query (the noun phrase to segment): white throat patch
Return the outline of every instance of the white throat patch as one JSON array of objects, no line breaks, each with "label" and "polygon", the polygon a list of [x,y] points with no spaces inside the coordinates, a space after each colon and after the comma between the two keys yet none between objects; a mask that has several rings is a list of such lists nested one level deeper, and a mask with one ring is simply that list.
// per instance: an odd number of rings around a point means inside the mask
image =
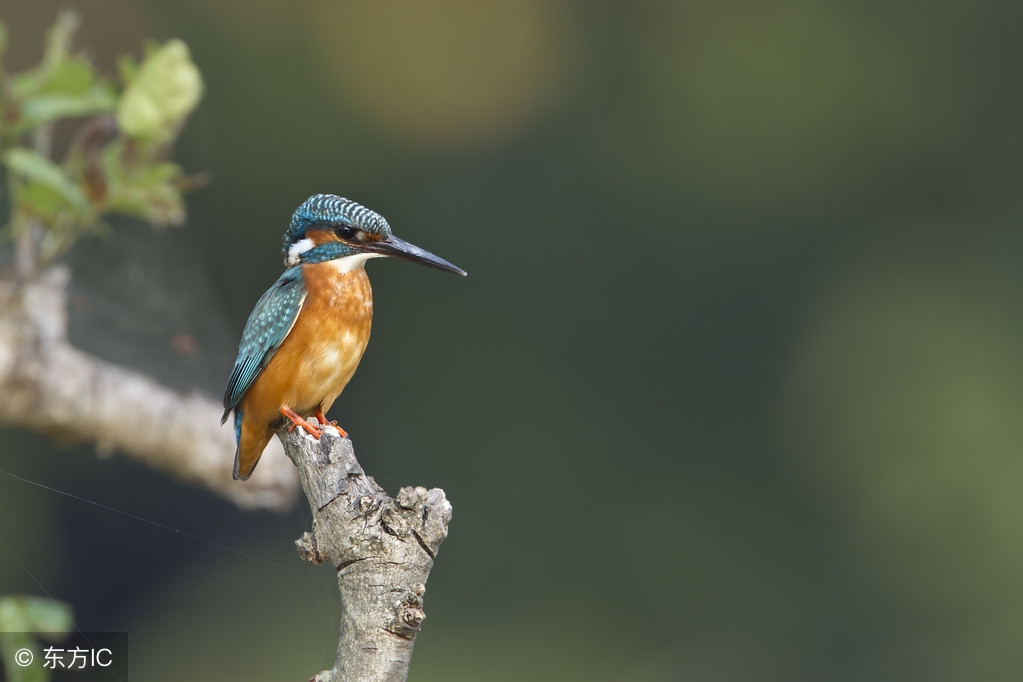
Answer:
[{"label": "white throat patch", "polygon": [[345,274],[352,271],[357,268],[362,267],[369,258],[384,257],[385,254],[373,253],[358,253],[331,260],[327,262],[334,266],[340,273]]}]

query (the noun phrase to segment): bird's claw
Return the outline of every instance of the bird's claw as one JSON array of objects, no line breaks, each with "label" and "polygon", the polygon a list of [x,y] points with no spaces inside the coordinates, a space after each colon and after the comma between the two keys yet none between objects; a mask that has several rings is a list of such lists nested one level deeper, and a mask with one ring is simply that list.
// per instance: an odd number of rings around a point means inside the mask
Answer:
[{"label": "bird's claw", "polygon": [[322,434],[320,429],[310,424],[303,418],[286,405],[282,405],[280,409],[280,413],[292,422],[289,428],[289,433],[293,432],[296,427],[300,427],[304,429],[315,438],[319,439]]},{"label": "bird's claw", "polygon": [[321,408],[317,412],[315,416],[318,422],[322,425],[329,425],[337,429],[342,437],[347,438],[348,434],[343,428],[338,425],[337,421],[328,421],[325,416]]}]

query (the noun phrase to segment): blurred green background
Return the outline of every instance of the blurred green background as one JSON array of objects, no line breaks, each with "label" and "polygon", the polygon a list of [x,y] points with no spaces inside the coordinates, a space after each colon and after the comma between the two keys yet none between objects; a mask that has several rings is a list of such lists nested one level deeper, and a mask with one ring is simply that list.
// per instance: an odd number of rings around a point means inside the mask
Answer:
[{"label": "blurred green background", "polygon": [[[207,94],[180,141],[178,159],[190,170],[209,170],[213,183],[189,197],[189,225],[162,234],[124,222],[111,240],[84,240],[67,258],[75,269],[72,334],[78,346],[219,398],[251,305],[280,272],[279,239],[294,208],[312,192],[342,193],[382,213],[401,236],[469,270],[466,280],[391,261],[369,264],[377,301],[374,337],[357,375],[331,413],[351,432],[362,463],[392,493],[404,483],[443,486],[454,505],[454,519],[430,581],[410,680],[1017,680],[1023,677],[1023,311],[1023,87],[1023,3],[970,1],[634,3],[264,0],[91,0],[78,6],[84,22],[78,40],[106,70],[149,38],[186,40],[205,79]],[[331,664],[337,632],[333,573],[300,563],[291,544],[310,521],[302,499],[291,514],[249,513],[135,465],[6,430],[0,441],[0,468],[271,560],[274,566],[14,481],[0,481],[0,535],[19,559],[0,550],[0,593],[46,591],[74,606],[81,629],[128,630],[133,674],[148,681],[304,679]],[[10,29],[10,68],[34,64],[58,3],[1,0],[0,13]],[[196,351],[173,342],[177,334],[195,339]]]}]

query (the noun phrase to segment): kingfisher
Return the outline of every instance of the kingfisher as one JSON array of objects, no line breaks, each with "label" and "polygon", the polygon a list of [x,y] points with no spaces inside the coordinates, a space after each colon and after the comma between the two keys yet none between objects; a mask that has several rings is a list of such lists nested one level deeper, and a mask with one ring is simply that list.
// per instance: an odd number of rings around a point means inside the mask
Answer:
[{"label": "kingfisher", "polygon": [[369,258],[392,256],[463,276],[467,273],[451,263],[393,235],[384,217],[353,201],[330,193],[311,196],[295,211],[283,240],[284,273],[258,300],[244,327],[237,358],[226,387],[222,425],[234,410],[237,447],[232,477],[244,480],[250,476],[282,417],[292,421],[291,430],[299,426],[318,439],[322,430],[305,420],[314,416],[321,427],[330,423],[346,435],[335,422],[327,422],[325,415],[354,374],[369,341],[372,316],[372,291],[364,266]]}]

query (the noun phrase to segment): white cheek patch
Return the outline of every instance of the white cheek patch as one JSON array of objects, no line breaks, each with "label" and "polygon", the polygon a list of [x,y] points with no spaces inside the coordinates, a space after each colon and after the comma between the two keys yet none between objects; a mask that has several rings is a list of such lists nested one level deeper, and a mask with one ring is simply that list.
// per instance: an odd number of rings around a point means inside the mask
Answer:
[{"label": "white cheek patch", "polygon": [[288,255],[287,262],[288,266],[293,266],[298,264],[300,260],[300,256],[313,248],[314,244],[312,240],[308,238],[304,238],[291,245],[288,251]]},{"label": "white cheek patch", "polygon": [[342,274],[346,274],[359,267],[363,267],[366,261],[371,258],[384,257],[385,254],[373,253],[358,253],[327,261],[333,266]]}]

